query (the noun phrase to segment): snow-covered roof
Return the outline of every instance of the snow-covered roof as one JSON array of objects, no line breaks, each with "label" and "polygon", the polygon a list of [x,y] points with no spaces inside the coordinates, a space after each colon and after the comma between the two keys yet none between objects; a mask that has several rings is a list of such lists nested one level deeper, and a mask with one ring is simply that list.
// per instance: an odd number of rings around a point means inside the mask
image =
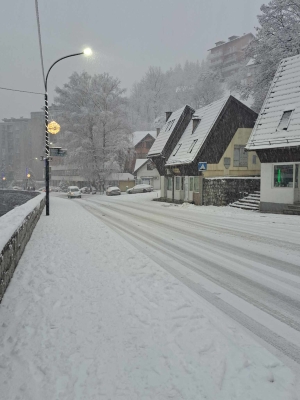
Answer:
[{"label": "snow-covered roof", "polygon": [[[299,88],[300,72],[300,55],[296,55],[282,60],[278,68],[266,98],[248,142],[245,149],[251,150],[296,146],[300,146],[300,92]],[[286,120],[286,124],[282,124],[283,121]]]},{"label": "snow-covered roof", "polygon": [[135,173],[139,168],[141,168],[146,162],[147,164],[148,159],[136,159],[134,170]]},{"label": "snow-covered roof", "polygon": [[[191,163],[197,155],[212,128],[230,96],[226,96],[210,104],[195,111],[193,118],[190,122],[165,165],[187,164]],[[197,118],[201,119],[199,124],[193,133],[193,119]]]},{"label": "snow-covered roof", "polygon": [[106,179],[107,181],[111,180],[112,181],[121,181],[134,180],[134,176],[132,174],[128,173],[111,173]]},{"label": "snow-covered roof", "polygon": [[186,106],[184,106],[184,107],[172,113],[168,120],[160,131],[160,132],[148,153],[148,156],[161,154],[167,142],[176,126],[176,125],[182,114]]},{"label": "snow-covered roof", "polygon": [[150,135],[155,139],[156,137],[156,131],[136,131],[132,133],[132,141],[134,146],[135,146],[149,134]]}]

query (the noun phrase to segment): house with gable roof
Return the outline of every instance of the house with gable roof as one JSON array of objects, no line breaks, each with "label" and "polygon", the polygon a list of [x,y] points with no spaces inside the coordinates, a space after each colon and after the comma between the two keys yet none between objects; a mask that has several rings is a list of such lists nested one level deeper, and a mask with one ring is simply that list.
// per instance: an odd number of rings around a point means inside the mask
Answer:
[{"label": "house with gable roof", "polygon": [[300,213],[300,191],[299,187],[300,177],[300,93],[299,89],[300,67],[300,55],[295,56],[283,59],[280,63],[253,130],[246,147],[247,151],[256,151],[261,163],[261,186],[260,211],[265,212]]},{"label": "house with gable roof", "polygon": [[132,133],[131,142],[132,140],[132,149],[129,151],[125,169],[133,173],[135,165],[136,159],[146,159],[150,148],[151,148],[156,138],[156,131],[136,131]]},{"label": "house with gable roof", "polygon": [[155,165],[151,160],[147,159],[137,159],[135,165],[133,175],[134,173],[136,185],[137,184],[148,184],[152,186],[153,186],[154,190],[159,190],[160,188],[160,176],[157,169],[156,169]]},{"label": "house with gable roof", "polygon": [[159,131],[155,141],[153,145],[149,151],[148,156],[154,163],[160,175],[164,175],[165,171],[165,165],[166,161],[172,153],[177,143],[190,121],[194,112],[194,109],[187,105],[174,112],[166,112],[166,122],[164,126]]},{"label": "house with gable roof", "polygon": [[[255,112],[231,95],[229,95],[195,111],[187,127],[177,141],[176,145],[166,161],[162,187],[162,196],[172,200],[193,201],[193,192],[199,192],[202,182],[199,176],[206,178],[217,177],[239,177],[243,179],[249,177],[256,177],[260,175],[260,164],[255,152],[249,153],[245,152],[245,147],[257,117]],[[199,173],[198,168],[198,162],[207,162],[207,170]]]}]

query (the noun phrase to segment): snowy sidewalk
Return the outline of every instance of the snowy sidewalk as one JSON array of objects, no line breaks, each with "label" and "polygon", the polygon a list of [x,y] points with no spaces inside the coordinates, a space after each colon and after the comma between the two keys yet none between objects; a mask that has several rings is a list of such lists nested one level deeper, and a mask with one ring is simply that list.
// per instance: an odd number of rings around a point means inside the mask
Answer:
[{"label": "snowy sidewalk", "polygon": [[295,378],[288,368],[244,333],[234,322],[228,319],[125,241],[95,217],[82,208],[78,202],[52,197],[51,202],[51,216],[47,217],[43,214],[24,253],[0,307],[0,398],[4,400],[93,400],[134,400],[199,399],[218,400],[240,399],[282,400],[297,399]]}]

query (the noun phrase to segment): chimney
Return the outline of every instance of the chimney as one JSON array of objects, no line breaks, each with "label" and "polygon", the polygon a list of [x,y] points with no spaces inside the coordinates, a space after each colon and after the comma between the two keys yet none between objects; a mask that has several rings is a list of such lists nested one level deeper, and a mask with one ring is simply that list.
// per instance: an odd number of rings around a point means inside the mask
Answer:
[{"label": "chimney", "polygon": [[166,123],[170,117],[172,113],[172,111],[167,111],[166,114]]},{"label": "chimney", "polygon": [[156,128],[157,137],[156,135],[157,138],[160,132],[160,128]]}]

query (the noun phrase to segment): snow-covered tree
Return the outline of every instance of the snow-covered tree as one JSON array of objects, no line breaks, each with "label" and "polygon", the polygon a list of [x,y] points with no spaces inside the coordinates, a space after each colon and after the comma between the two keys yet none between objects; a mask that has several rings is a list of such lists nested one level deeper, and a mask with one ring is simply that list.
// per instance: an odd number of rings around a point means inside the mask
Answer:
[{"label": "snow-covered tree", "polygon": [[67,164],[75,166],[87,180],[96,184],[104,184],[108,175],[112,172],[123,172],[127,152],[130,145],[130,131],[125,110],[126,100],[124,96],[124,91],[120,86],[120,82],[106,73],[99,75],[91,76],[85,72],[81,74],[74,72],[67,83],[61,88],[56,88],[57,96],[55,101],[60,111],[58,120],[62,127],[63,135],[62,139],[68,151]]},{"label": "snow-covered tree", "polygon": [[197,109],[201,107],[205,106],[219,99],[224,95],[224,91],[220,76],[217,71],[210,70],[208,66],[205,64],[202,72],[194,86],[192,94],[193,97],[192,106]]},{"label": "snow-covered tree", "polygon": [[154,121],[166,111],[173,111],[187,104],[195,108],[205,105],[221,97],[223,94],[222,84],[218,73],[210,71],[208,63],[204,62],[200,63],[198,62],[186,62],[183,68],[180,64],[163,73],[160,68],[150,67],[145,75],[140,82],[135,83],[129,101],[129,108],[130,120],[133,130],[150,129],[156,128]]},{"label": "snow-covered tree", "polygon": [[261,27],[256,28],[257,32],[256,37],[250,44],[247,50],[247,56],[253,58],[256,67],[254,73],[253,81],[241,87],[241,90],[246,97],[252,95],[254,99],[253,108],[258,112],[261,107],[274,76],[279,63],[283,58],[299,54],[300,52],[300,0],[272,0],[271,2],[261,7],[262,14],[257,17]]}]

